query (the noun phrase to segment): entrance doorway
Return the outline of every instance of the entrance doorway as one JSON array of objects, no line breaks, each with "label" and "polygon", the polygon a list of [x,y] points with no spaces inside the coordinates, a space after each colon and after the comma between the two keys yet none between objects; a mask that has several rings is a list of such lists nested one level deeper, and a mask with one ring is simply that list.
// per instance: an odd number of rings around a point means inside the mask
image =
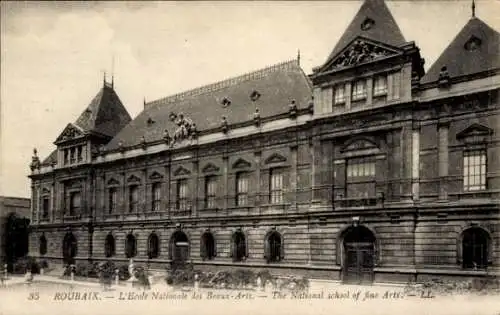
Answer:
[{"label": "entrance doorway", "polygon": [[373,283],[373,271],[375,263],[375,237],[369,229],[361,226],[356,227],[352,227],[345,231],[343,240],[344,258],[343,279],[344,283],[359,284]]},{"label": "entrance doorway", "polygon": [[176,231],[172,236],[170,242],[170,257],[173,264],[177,266],[184,265],[189,258],[189,241],[187,236],[184,232],[180,231]]},{"label": "entrance doorway", "polygon": [[77,251],[77,241],[74,235],[70,232],[65,235],[63,242],[63,260],[65,264],[74,264],[75,262],[74,258],[76,257]]}]

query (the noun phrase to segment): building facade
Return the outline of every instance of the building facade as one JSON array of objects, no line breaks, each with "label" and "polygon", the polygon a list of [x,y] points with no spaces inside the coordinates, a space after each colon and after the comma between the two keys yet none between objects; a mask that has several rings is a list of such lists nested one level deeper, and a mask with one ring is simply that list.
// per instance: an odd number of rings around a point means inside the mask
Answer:
[{"label": "building facade", "polygon": [[5,196],[0,196],[0,261],[1,265],[0,268],[3,269],[5,264],[7,264],[9,269],[17,259],[23,257],[28,254],[29,248],[29,221],[31,210],[29,198],[25,198]]},{"label": "building facade", "polygon": [[426,73],[418,45],[405,39],[383,0],[366,0],[324,63],[307,76],[300,67],[298,59],[144,104],[144,110],[132,120],[110,83],[105,84],[76,122],[67,125],[55,142],[57,149],[43,162],[34,154],[32,167],[31,255],[55,262],[98,260],[135,261],[163,269],[172,261],[190,261],[200,269],[255,268],[349,282],[396,281],[420,281],[427,278],[485,276],[499,271],[500,240],[499,205],[500,189],[499,34],[474,15]]}]

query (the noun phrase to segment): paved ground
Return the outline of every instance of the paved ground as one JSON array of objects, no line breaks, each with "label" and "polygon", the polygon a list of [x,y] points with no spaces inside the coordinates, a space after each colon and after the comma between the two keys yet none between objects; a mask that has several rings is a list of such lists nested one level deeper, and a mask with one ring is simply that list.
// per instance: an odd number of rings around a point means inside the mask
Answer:
[{"label": "paved ground", "polygon": [[500,315],[500,297],[471,295],[439,296],[427,299],[428,293],[424,292],[423,296],[407,296],[402,286],[363,286],[345,285],[329,282],[312,282],[308,293],[297,294],[256,291],[241,291],[204,289],[185,291],[172,289],[163,283],[153,284],[151,290],[145,291],[124,284],[112,287],[110,291],[103,291],[99,284],[64,280],[46,276],[36,276],[33,285],[26,285],[23,278],[12,278],[7,282],[7,286],[0,289],[0,315],[43,314],[104,314],[108,315],[121,314],[218,314],[271,314],[275,315],[286,314],[366,314],[375,315],[384,314],[433,314],[473,315],[477,314]]}]

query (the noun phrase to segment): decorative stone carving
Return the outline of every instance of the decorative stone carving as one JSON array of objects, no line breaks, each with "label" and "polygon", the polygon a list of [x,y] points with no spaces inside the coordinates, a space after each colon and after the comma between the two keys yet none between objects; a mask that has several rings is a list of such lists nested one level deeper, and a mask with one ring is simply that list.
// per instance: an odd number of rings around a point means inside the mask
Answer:
[{"label": "decorative stone carving", "polygon": [[170,115],[170,119],[175,122],[178,127],[177,128],[174,133],[173,140],[172,144],[188,139],[195,139],[197,131],[196,126],[193,121],[189,118],[184,116],[183,113],[176,114],[172,112]]},{"label": "decorative stone carving", "polygon": [[394,53],[387,50],[366,42],[362,40],[357,40],[334,61],[331,68],[334,69],[358,65],[364,63],[374,61],[374,60],[392,55]]},{"label": "decorative stone carving", "polygon": [[39,157],[37,155],[37,149],[35,148],[34,147],[33,152],[32,161],[30,165],[30,168],[33,172],[35,169],[39,169],[41,165]]},{"label": "decorative stone carving", "polygon": [[147,144],[146,140],[144,136],[142,136],[141,139],[140,143],[142,148],[142,149],[146,149],[147,145]]},{"label": "decorative stone carving", "polygon": [[297,107],[295,99],[294,101],[293,99],[289,105],[289,115],[291,119],[296,118],[297,114]]},{"label": "decorative stone carving", "polygon": [[260,117],[260,113],[258,108],[257,107],[254,113],[254,118],[253,116],[254,123],[257,127],[260,126],[261,121]]},{"label": "decorative stone carving", "polygon": [[229,128],[228,125],[227,118],[224,116],[222,116],[221,129],[221,130],[223,133],[227,133]]},{"label": "decorative stone carving", "polygon": [[163,139],[167,145],[170,145],[171,143],[172,138],[171,138],[167,129],[165,129],[163,133]]},{"label": "decorative stone carving", "polygon": [[444,87],[449,86],[450,82],[450,77],[446,66],[443,66],[440,71],[438,81],[438,85]]}]

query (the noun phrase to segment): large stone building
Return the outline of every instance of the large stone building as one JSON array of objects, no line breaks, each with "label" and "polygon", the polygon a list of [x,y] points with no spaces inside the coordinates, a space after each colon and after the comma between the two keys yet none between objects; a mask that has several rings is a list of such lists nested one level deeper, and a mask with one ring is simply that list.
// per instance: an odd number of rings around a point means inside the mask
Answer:
[{"label": "large stone building", "polygon": [[29,198],[25,198],[5,196],[0,196],[0,262],[1,264],[0,269],[3,269],[5,264],[7,264],[9,269],[12,268],[12,264],[19,258],[23,257],[28,254],[29,246],[29,221],[31,210]]},{"label": "large stone building", "polygon": [[43,162],[35,155],[32,162],[32,215],[31,254],[54,262],[109,259],[124,262],[130,259],[162,269],[173,261],[191,261],[200,269],[256,268],[278,273],[292,273],[344,281],[407,281],[439,276],[481,276],[498,273],[500,249],[499,199],[500,191],[499,33],[473,15],[427,72],[417,44],[406,40],[383,0],[366,0],[322,66],[306,76],[297,59],[148,103],[137,117],[132,120],[110,83],[106,83],[75,123],[69,123],[55,142],[57,149]]}]

